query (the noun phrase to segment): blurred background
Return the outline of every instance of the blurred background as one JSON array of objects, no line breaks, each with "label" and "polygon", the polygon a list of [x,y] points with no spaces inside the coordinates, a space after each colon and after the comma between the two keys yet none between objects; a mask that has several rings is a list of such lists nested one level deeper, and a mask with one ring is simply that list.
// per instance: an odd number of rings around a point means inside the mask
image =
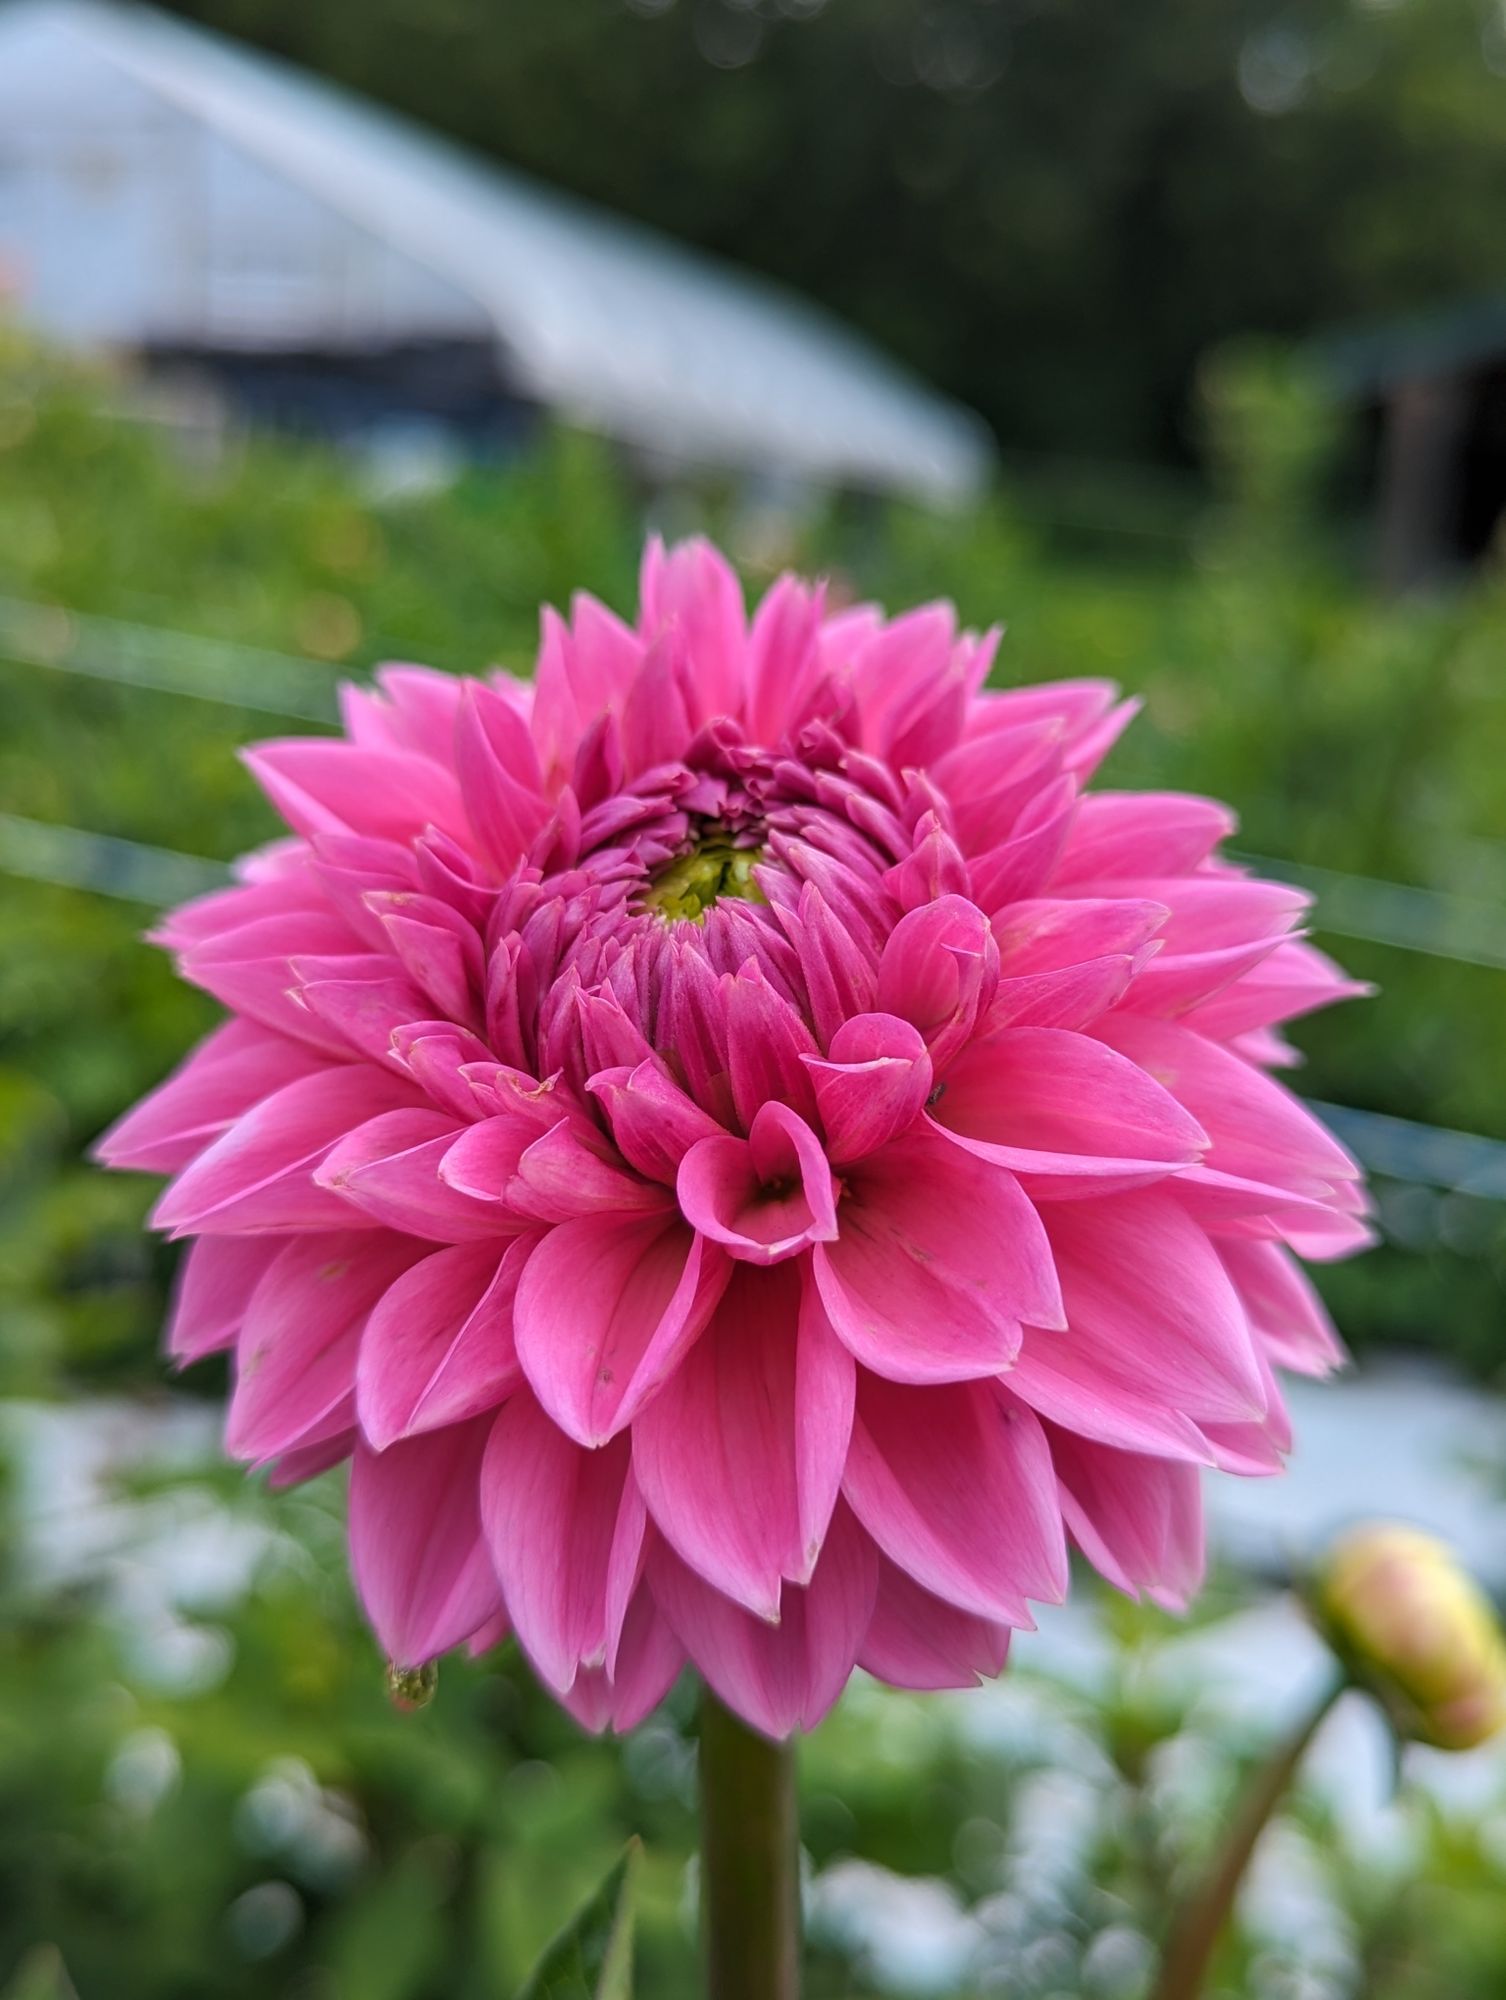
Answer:
[{"label": "blurred background", "polygon": [[[1108,673],[1147,698],[1109,781],[1190,787],[1239,802],[1242,853],[1319,894],[1318,937],[1381,996],[1300,1027],[1300,1084],[1376,1175],[1383,1247],[1319,1280],[1357,1357],[1351,1377],[1296,1399],[1300,1451],[1287,1480],[1219,1486],[1216,1583],[1190,1626],[1082,1587],[993,1690],[913,1701],[858,1684],[803,1754],[813,1996],[1137,2000],[1169,1890],[1205,1852],[1245,1766],[1324,1671],[1286,1584],[1337,1526],[1380,1510],[1442,1531],[1498,1594],[1506,1587],[1506,542],[1506,12],[1491,0],[506,0],[193,0],[173,14],[83,0],[0,0],[0,1990],[7,2000],[475,2000],[507,1993],[633,1829],[649,1841],[640,1991],[670,2000],[695,1992],[692,1703],[684,1690],[624,1747],[592,1743],[532,1691],[511,1660],[446,1664],[431,1708],[398,1715],[345,1580],[338,1479],[276,1497],[217,1465],[217,1362],[173,1381],[154,1353],[172,1255],[140,1233],[154,1188],[90,1170],[81,1149],[213,1019],[138,937],[155,908],[219,881],[224,861],[274,828],[231,753],[242,741],[330,722],[336,678],[389,658],[527,670],[539,606],[585,586],[627,609],[643,530],[716,532],[755,588],[792,562],[898,607],[943,592],[976,624],[1006,618],[1005,679]],[[1379,1728],[1345,1704],[1259,1860],[1217,1990],[1257,2000],[1387,2000],[1506,1992],[1506,1755],[1408,1753],[1398,1778]]]}]

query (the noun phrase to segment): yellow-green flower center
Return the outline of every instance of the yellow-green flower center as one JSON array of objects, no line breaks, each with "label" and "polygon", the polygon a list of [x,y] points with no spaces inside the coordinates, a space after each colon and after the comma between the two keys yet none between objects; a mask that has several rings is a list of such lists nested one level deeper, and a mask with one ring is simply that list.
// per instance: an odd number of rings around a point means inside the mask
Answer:
[{"label": "yellow-green flower center", "polygon": [[766,901],[752,874],[762,859],[761,848],[734,848],[724,840],[713,837],[704,841],[659,873],[644,894],[644,907],[659,914],[666,921],[681,919],[700,921],[709,907],[722,897],[760,904]]}]

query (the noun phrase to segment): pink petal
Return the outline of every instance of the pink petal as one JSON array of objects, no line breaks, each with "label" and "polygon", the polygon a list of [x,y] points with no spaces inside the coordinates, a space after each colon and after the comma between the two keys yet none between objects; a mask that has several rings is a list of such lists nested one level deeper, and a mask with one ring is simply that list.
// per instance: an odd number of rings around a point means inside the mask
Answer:
[{"label": "pink petal", "polygon": [[439,1166],[453,1148],[458,1128],[452,1114],[424,1106],[385,1113],[357,1127],[331,1149],[314,1173],[315,1181],[387,1226],[443,1244],[482,1240],[492,1243],[509,1229],[509,1219],[493,1205],[456,1190],[440,1178]]},{"label": "pink petal", "polygon": [[292,988],[289,997],[308,1017],[330,1029],[344,1044],[343,1054],[359,1053],[371,1060],[396,1066],[392,1053],[395,1038],[409,1024],[431,1011],[432,1003],[386,954],[352,954],[339,957],[300,956],[289,961],[286,970]]},{"label": "pink petal", "polygon": [[794,1414],[797,1499],[801,1556],[792,1581],[809,1582],[836,1506],[850,1442],[855,1402],[856,1370],[851,1354],[830,1324],[809,1264],[802,1269],[802,1290],[798,1325]]},{"label": "pink petal", "polygon": [[1103,679],[1079,678],[980,694],[973,703],[969,721],[970,737],[989,736],[1000,730],[1047,718],[1055,723],[1070,742],[1093,729],[1110,709],[1117,691],[1117,684]]},{"label": "pink petal", "polygon": [[1181,878],[1157,875],[1124,882],[1124,893],[1166,904],[1170,916],[1160,934],[1167,954],[1206,953],[1265,941],[1274,945],[1286,936],[1308,908],[1312,898],[1288,885],[1253,879],[1229,868]]},{"label": "pink petal", "polygon": [[378,667],[375,678],[392,706],[392,731],[412,750],[446,766],[453,762],[455,721],[464,684],[452,674],[418,666],[394,663]]},{"label": "pink petal", "polygon": [[1103,1192],[1164,1176],[1171,1168],[1195,1161],[1208,1144],[1206,1133],[1174,1097],[1141,1068],[1086,1036],[1048,1028],[1010,1028],[970,1044],[949,1066],[933,1115],[936,1122],[976,1153],[1021,1175],[1026,1192],[1036,1199]]},{"label": "pink petal", "polygon": [[374,891],[417,892],[421,886],[420,872],[412,845],[355,834],[324,834],[310,844],[314,857],[309,871],[327,899],[369,951],[386,952],[388,943],[385,932],[364,899]]},{"label": "pink petal", "polygon": [[1109,882],[1139,876],[1183,874],[1199,866],[1219,843],[1236,832],[1237,820],[1228,808],[1213,800],[1180,793],[1118,793],[1105,791],[1085,797],[1056,878],[1057,886]]},{"label": "pink petal", "polygon": [[607,1157],[599,1133],[583,1120],[561,1119],[550,1131],[527,1145],[519,1155],[516,1173],[507,1184],[505,1198],[514,1211],[547,1222],[562,1222],[582,1216],[631,1212],[664,1213],[671,1207],[664,1188],[629,1172]]},{"label": "pink petal", "polygon": [[1160,1080],[1212,1137],[1208,1168],[1303,1193],[1323,1194],[1331,1182],[1357,1179],[1359,1167],[1324,1127],[1282,1087],[1238,1057],[1176,1023],[1115,1014],[1098,1025],[1094,1034]]},{"label": "pink petal", "polygon": [[363,1064],[322,1070],[284,1086],[249,1110],[183,1172],[162,1197],[154,1213],[153,1226],[181,1233],[211,1228],[217,1233],[246,1233],[350,1227],[357,1220],[348,1202],[314,1182],[313,1173],[337,1139],[374,1114],[413,1106],[418,1100],[412,1086],[402,1079]]},{"label": "pink petal", "polygon": [[862,727],[863,746],[893,764],[895,739],[918,702],[923,710],[947,674],[956,635],[955,613],[949,604],[935,603],[917,607],[881,625],[857,651],[850,670]]},{"label": "pink petal", "polygon": [[640,578],[641,632],[650,641],[667,628],[675,628],[686,656],[692,663],[699,702],[696,723],[714,716],[737,716],[743,709],[745,624],[741,585],[726,559],[704,538],[695,537],[667,552],[655,537],[646,546]]},{"label": "pink petal", "polygon": [[254,1290],[269,1264],[287,1244],[282,1237],[210,1237],[199,1238],[188,1247],[178,1271],[165,1345],[170,1356],[180,1367],[234,1344]]},{"label": "pink petal", "polygon": [[267,1482],[272,1491],[282,1491],[318,1477],[352,1457],[358,1440],[359,1432],[352,1426],[342,1430],[337,1429],[320,1437],[318,1442],[298,1447],[269,1462],[266,1468]]},{"label": "pink petal", "polygon": [[714,1587],[766,1620],[777,1620],[782,1578],[801,1569],[795,1445],[796,1343],[792,1335],[800,1298],[800,1277],[792,1267],[763,1273],[745,1267],[736,1271],[701,1337],[633,1426],[633,1464],[648,1511],[673,1548]]},{"label": "pink petal", "polygon": [[908,1130],[924,1107],[933,1083],[933,1067],[920,1030],[894,1015],[862,1014],[843,1023],[831,1040],[828,1060],[807,1057],[829,1156],[839,1166],[859,1160]]},{"label": "pink petal", "polygon": [[226,1448],[232,1456],[259,1463],[297,1447],[353,1394],[360,1334],[376,1301],[423,1252],[420,1243],[383,1232],[348,1232],[299,1237],[275,1257],[253,1292],[236,1345],[236,1382],[226,1424]]},{"label": "pink petal", "polygon": [[724,1126],[734,1123],[726,1039],[726,1003],[721,981],[695,948],[678,948],[672,944],[667,959],[660,959],[659,974],[664,983],[661,991],[658,1038],[663,1048],[672,1053],[675,1070],[694,1099]]},{"label": "pink petal", "polygon": [[[527,720],[505,691],[468,681],[457,715],[455,757],[465,815],[483,853],[502,878],[516,866],[547,818],[547,808],[542,795],[542,776]],[[466,831],[457,836],[468,845]]]},{"label": "pink petal", "polygon": [[909,913],[896,925],[883,949],[878,986],[878,1008],[912,1023],[923,1035],[939,1072],[953,1052],[966,1042],[976,1020],[991,1002],[998,975],[998,951],[986,916],[962,897],[947,897]]},{"label": "pink petal", "polygon": [[1062,1510],[1071,1534],[1097,1569],[1115,1586],[1136,1597],[1142,1590],[1165,1609],[1184,1610],[1204,1579],[1205,1555],[1200,1479],[1197,1466],[1120,1450],[1048,1426],[1054,1464],[1060,1481]]},{"label": "pink petal", "polygon": [[1205,1422],[1202,1426],[1215,1467],[1242,1476],[1271,1476],[1281,1472],[1294,1440],[1291,1420],[1272,1370],[1263,1353],[1260,1358],[1265,1387],[1265,1409],[1259,1417],[1245,1422]]},{"label": "pink petal", "polygon": [[676,1185],[681,1211],[700,1234],[725,1246],[733,1258],[766,1265],[791,1257],[810,1244],[836,1237],[835,1182],[819,1140],[802,1118],[781,1103],[767,1102],[758,1110],[747,1142],[727,1135],[703,1139],[693,1146],[681,1162]]},{"label": "pink petal", "polygon": [[542,1405],[569,1436],[588,1446],[600,1445],[623,1429],[670,1375],[705,1324],[727,1280],[731,1263],[674,1217],[583,1218],[560,1225],[548,1233],[525,1265],[513,1310],[519,1359]]},{"label": "pink petal", "polygon": [[525,1236],[503,1247],[494,1243],[452,1247],[423,1258],[398,1278],[375,1306],[364,1328],[356,1372],[357,1408],[362,1430],[373,1449],[383,1451],[397,1439],[451,1424],[496,1408],[523,1380],[513,1338],[512,1311],[519,1274],[538,1238]]},{"label": "pink petal", "polygon": [[[1303,1056],[1278,1029],[1257,1027],[1232,1036],[1227,1044],[1233,1052],[1259,1067],[1272,1070],[1291,1069],[1301,1066]],[[1203,1011],[1199,1009],[1198,1032],[1213,1032],[1205,1027]]]},{"label": "pink petal", "polygon": [[972,671],[965,648],[956,647],[947,666],[926,686],[912,690],[909,700],[897,704],[888,724],[886,758],[891,768],[903,771],[931,766],[955,746],[963,729],[971,689]]},{"label": "pink petal", "polygon": [[1331,1223],[1341,1229],[1350,1219],[1342,1212],[1333,1212],[1334,1191],[1328,1187],[1315,1194],[1295,1194],[1282,1187],[1219,1172],[1201,1164],[1179,1173],[1171,1191],[1184,1212],[1223,1241],[1227,1237],[1289,1240],[1300,1229],[1322,1229]]},{"label": "pink petal", "polygon": [[992,916],[1005,916],[1010,907],[1023,900],[1040,897],[1048,887],[1073,824],[1079,805],[1074,779],[1064,776],[1039,793],[1021,813],[1011,838],[973,857],[970,866],[973,899]]},{"label": "pink petal", "polygon": [[452,1112],[463,1122],[477,1122],[484,1114],[477,1092],[465,1073],[467,1066],[491,1060],[486,1045],[468,1031],[449,1022],[409,1021],[391,1035],[391,1058],[409,1073],[433,1104]]},{"label": "pink petal", "polygon": [[1218,1243],[1219,1254],[1272,1364],[1300,1374],[1321,1377],[1344,1365],[1348,1358],[1326,1310],[1306,1276],[1277,1243],[1227,1238]]},{"label": "pink petal", "polygon": [[[1372,1246],[1377,1235],[1364,1221],[1353,1215],[1330,1211],[1311,1221],[1306,1216],[1283,1232],[1287,1244],[1297,1255],[1310,1262],[1327,1262],[1348,1258]],[[1262,1234],[1257,1229],[1251,1234]],[[1337,1189],[1334,1198],[1337,1207]]]},{"label": "pink petal", "polygon": [[1111,1426],[1106,1432],[1080,1415],[1062,1420],[1107,1442],[1132,1446],[1137,1440],[1112,1428],[1112,1410],[1120,1389],[1197,1420],[1238,1421],[1261,1416],[1266,1404],[1261,1358],[1237,1295],[1204,1232],[1186,1216],[1171,1193],[1155,1189],[1082,1203],[1052,1204],[1046,1218],[1066,1308],[1067,1332],[1030,1335],[1012,1384],[1039,1408],[1031,1362],[1098,1383]]},{"label": "pink petal", "polygon": [[639,1585],[628,1608],[611,1675],[603,1668],[581,1667],[570,1690],[561,1699],[580,1725],[595,1733],[609,1727],[619,1734],[632,1730],[665,1698],[686,1663],[685,1651],[656,1606],[646,1582]]},{"label": "pink petal", "polygon": [[921,1587],[902,1569],[881,1556],[878,1589],[873,1615],[857,1658],[864,1670],[896,1687],[915,1690],[969,1688],[1002,1672],[1007,1654],[1011,1627],[959,1609]]},{"label": "pink petal", "polygon": [[492,1425],[481,1474],[481,1516],[503,1596],[518,1637],[542,1678],[561,1693],[571,1688],[579,1667],[610,1666],[637,1578],[645,1528],[644,1510],[630,1472],[628,1440],[620,1437],[598,1451],[584,1451],[565,1436],[524,1389],[510,1399]]},{"label": "pink petal", "polygon": [[496,1612],[466,1640],[467,1654],[473,1659],[481,1658],[502,1644],[512,1634],[512,1626],[504,1608]]},{"label": "pink petal", "polygon": [[571,623],[576,645],[576,697],[588,716],[625,694],[643,654],[641,641],[621,619],[588,593],[578,592],[571,599]]},{"label": "pink petal", "polygon": [[1286,938],[1256,966],[1199,1008],[1195,1025],[1200,1033],[1222,1040],[1287,1021],[1340,1000],[1365,996],[1375,991],[1367,982],[1350,980],[1331,959],[1306,942]]},{"label": "pink petal", "polygon": [[[499,1093],[485,1092],[483,1096],[506,1107],[461,1131],[443,1157],[439,1170],[441,1180],[450,1188],[479,1202],[505,1202],[524,1152],[560,1122],[561,1106],[547,1089],[532,1097],[504,1091]],[[468,1066],[465,1075],[470,1082],[475,1066]]]},{"label": "pink petal", "polygon": [[458,791],[450,771],[429,759],[396,752],[367,749],[348,743],[315,739],[292,739],[264,743],[242,755],[274,806],[294,830],[310,838],[325,833],[355,832],[398,841],[409,841],[431,824],[462,838],[467,829]]},{"label": "pink petal", "polygon": [[916,829],[916,844],[905,858],[885,872],[885,882],[901,906],[907,912],[946,895],[966,896],[970,887],[967,864],[954,839],[944,830],[936,813],[930,813]]},{"label": "pink petal", "polygon": [[814,1116],[815,1098],[803,1059],[819,1053],[810,1032],[789,1002],[776,993],[757,965],[752,962],[723,985],[730,1078],[736,1115],[747,1130],[761,1106],[773,1100],[791,1107],[805,1119]]},{"label": "pink petal", "polygon": [[858,1381],[857,1411],[843,1488],[845,1496],[881,1550],[922,1587],[981,1619],[1031,1627],[1027,1599],[1060,1602],[1067,1591],[1066,1551],[1049,1448],[1034,1414],[989,1383],[959,1383],[922,1389],[902,1388],[865,1373]]},{"label": "pink petal", "polygon": [[816,887],[807,882],[800,891],[795,913],[781,907],[776,912],[798,955],[802,975],[809,997],[810,1014],[819,1036],[828,1042],[847,1018],[873,1009],[877,990],[877,970],[859,940],[845,927]]},{"label": "pink petal", "polygon": [[609,990],[600,992],[576,991],[573,996],[580,1049],[588,1079],[600,1072],[621,1068],[630,1070],[654,1060],[640,1026],[630,1015],[615,993]]},{"label": "pink petal", "polygon": [[585,723],[605,705],[605,701],[583,706],[578,696],[574,636],[554,608],[545,605],[540,612],[540,643],[534,673],[534,700],[530,720],[543,771],[554,774],[566,770]]},{"label": "pink petal", "polygon": [[215,1029],[161,1085],[117,1121],[94,1145],[93,1156],[107,1166],[153,1172],[177,1172],[252,1105],[292,1081],[328,1067],[326,1061],[307,1046],[273,1034],[246,1020],[232,1020]]},{"label": "pink petal", "polygon": [[1062,970],[1108,956],[1135,954],[1163,928],[1171,912],[1163,904],[1141,898],[1117,897],[1108,899],[1048,899],[1018,902],[1001,914],[994,927],[1001,955],[1001,971],[1005,978]]},{"label": "pink petal", "polygon": [[1066,751],[1067,768],[1080,782],[1087,783],[1096,773],[1102,763],[1143,705],[1139,697],[1131,697],[1112,707],[1107,714],[1072,737]]},{"label": "pink petal", "polygon": [[489,1424],[474,1422],[396,1444],[380,1455],[359,1443],[354,1452],[349,1495],[349,1532],[353,1572],[366,1613],[390,1658],[401,1667],[417,1666],[462,1642],[499,1613],[501,1596],[489,1552],[481,1532],[479,1486]]},{"label": "pink petal", "polygon": [[816,640],[824,607],[824,592],[819,585],[812,590],[792,575],[781,576],[759,605],[752,622],[747,651],[748,688],[746,710],[751,741],[776,743],[801,713],[819,668]]},{"label": "pink petal", "polygon": [[343,1033],[327,1025],[300,1003],[294,990],[300,984],[292,964],[302,957],[359,957],[353,932],[331,911],[261,919],[190,945],[179,958],[179,972],[190,983],[210,993],[227,1008],[296,1041],[321,1049],[338,1061],[349,1060],[350,1043]]},{"label": "pink petal", "polygon": [[862,1364],[899,1381],[932,1382],[995,1374],[1008,1367],[1019,1349],[1022,1321],[1043,1327],[1062,1324],[1062,1306],[1051,1254],[1040,1218],[1008,1171],[971,1158],[939,1134],[922,1130],[895,1142],[851,1169],[838,1214],[838,1241],[815,1249],[815,1271],[824,1305],[839,1336]]},{"label": "pink petal", "polygon": [[701,1139],[719,1135],[723,1129],[673,1080],[661,1057],[651,1057],[630,1068],[610,1068],[590,1077],[587,1087],[605,1112],[617,1145],[628,1163],[650,1178],[673,1185],[685,1153]]},{"label": "pink petal", "polygon": [[1022,810],[1061,775],[1063,732],[1058,718],[1044,718],[967,741],[941,759],[935,773],[946,789],[959,840],[966,853],[977,853],[1006,842],[1018,824]]},{"label": "pink petal", "polygon": [[777,1740],[798,1729],[812,1729],[835,1702],[849,1677],[872,1614],[878,1569],[873,1548],[846,1508],[839,1508],[809,1587],[785,1586],[777,1626],[756,1618],[702,1581],[661,1542],[650,1557],[649,1582],[657,1606],[718,1698],[754,1728]]},{"label": "pink petal", "polygon": [[481,940],[475,928],[460,915],[436,899],[405,892],[374,892],[366,898],[368,907],[378,916],[393,954],[442,1017],[473,1028],[479,1027],[485,967]]},{"label": "pink petal", "polygon": [[1139,960],[1123,955],[1106,957],[1051,972],[1001,979],[980,1032],[990,1034],[1011,1026],[1053,1028],[1079,1032],[1091,1027],[1124,996],[1139,968]]},{"label": "pink petal", "polygon": [[149,934],[152,941],[172,951],[184,951],[271,918],[282,923],[320,923],[326,933],[338,929],[350,944],[349,927],[325,907],[311,870],[309,844],[292,837],[246,856],[232,866],[235,884],[194,898],[164,914]]},{"label": "pink petal", "polygon": [[832,1336],[814,1298],[802,1309],[802,1282],[793,1266],[764,1273],[744,1267],[736,1272],[701,1338],[633,1427],[634,1468],[650,1514],[679,1556],[716,1588],[763,1619],[778,1620],[782,1580],[807,1581],[815,1566],[837,1496],[851,1422],[854,1371],[850,1359]]},{"label": "pink petal", "polygon": [[1213,1464],[1213,1454],[1202,1431],[1194,1421],[1173,1406],[1164,1392],[1136,1388],[1106,1374],[1099,1351],[1086,1343],[1053,1335],[1028,1338],[1009,1376],[1010,1387],[1041,1416],[1093,1439],[1195,1464]]},{"label": "pink petal", "polygon": [[1256,967],[1279,946],[1271,939],[1258,939],[1254,942],[1202,952],[1178,952],[1167,948],[1139,967],[1125,1003],[1129,1012],[1175,1017],[1188,1015]]},{"label": "pink petal", "polygon": [[547,763],[563,766],[590,725],[623,696],[642,660],[642,644],[615,616],[590,597],[580,593],[572,604],[572,626],[567,628],[547,606],[541,616],[541,645],[535,679],[533,731]]},{"label": "pink petal", "polygon": [[631,779],[652,767],[669,762],[682,750],[695,731],[692,716],[694,677],[687,660],[683,635],[673,628],[661,631],[647,646],[641,668],[621,707],[621,743],[624,772]]}]

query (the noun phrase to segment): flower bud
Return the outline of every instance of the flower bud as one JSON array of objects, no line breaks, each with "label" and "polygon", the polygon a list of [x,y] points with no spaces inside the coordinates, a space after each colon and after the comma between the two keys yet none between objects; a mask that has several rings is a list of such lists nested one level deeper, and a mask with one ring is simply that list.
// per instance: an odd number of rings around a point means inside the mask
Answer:
[{"label": "flower bud", "polygon": [[1478,1746],[1506,1725],[1506,1639],[1487,1599],[1441,1541],[1398,1524],[1376,1524],[1354,1531],[1339,1542],[1320,1571],[1312,1593],[1313,1609],[1329,1640],[1356,1680],[1380,1701],[1400,1736],[1445,1749],[1462,1750]]}]

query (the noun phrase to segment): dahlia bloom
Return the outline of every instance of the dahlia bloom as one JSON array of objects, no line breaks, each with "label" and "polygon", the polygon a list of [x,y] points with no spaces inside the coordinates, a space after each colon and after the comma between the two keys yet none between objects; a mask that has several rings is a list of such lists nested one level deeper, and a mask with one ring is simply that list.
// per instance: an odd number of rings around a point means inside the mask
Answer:
[{"label": "dahlia bloom", "polygon": [[1011,1631],[1066,1591],[1069,1540],[1115,1585],[1180,1606],[1200,1581],[1200,1468],[1273,1473],[1291,1439],[1275,1370],[1324,1374],[1341,1350],[1294,1257],[1334,1258],[1366,1241],[1357,1166],[1269,1072],[1292,1059],[1278,1024],[1357,989],[1295,932],[1304,898],[1218,858],[1232,817],[1206,798],[1084,789],[1134,709],[1097,680],[984,692],[998,636],[958,633],[950,608],[827,610],[821,589],[785,576],[749,616],[727,563],[698,542],[646,552],[636,628],[580,596],[568,623],[546,610],[533,684],[391,667],[345,697],[345,738],[267,743],[246,760],[293,835],[242,862],[237,885],[177,910],[158,937],[233,1016],[100,1143],[108,1164],[172,1174],[154,1224],[189,1239],[167,1340],[176,1362],[233,1351],[227,1450],[291,1483],[349,1458],[353,1571],[372,1626],[402,1667],[514,1631],[541,1680],[588,1726],[631,1727],[690,1661],[726,1704],[770,1736],[815,1724],[857,1666],[910,1689],[965,1685],[1002,1668]]}]

